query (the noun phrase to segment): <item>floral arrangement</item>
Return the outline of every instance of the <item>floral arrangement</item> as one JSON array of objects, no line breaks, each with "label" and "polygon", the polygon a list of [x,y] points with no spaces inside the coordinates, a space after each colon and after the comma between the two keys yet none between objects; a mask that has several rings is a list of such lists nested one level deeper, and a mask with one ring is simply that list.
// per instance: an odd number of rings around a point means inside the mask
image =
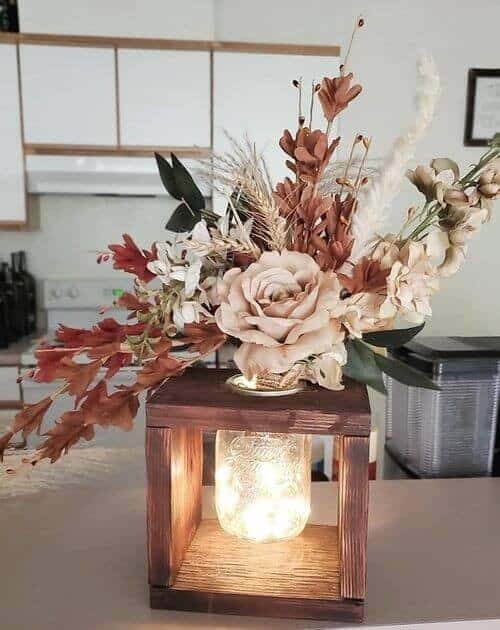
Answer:
[{"label": "floral arrangement", "polygon": [[[332,135],[333,122],[362,93],[345,61],[337,75],[312,86],[307,118],[302,110],[303,82],[293,81],[299,103],[297,131],[285,130],[279,141],[291,176],[273,185],[263,159],[251,142],[233,143],[229,154],[216,155],[202,168],[217,192],[227,196],[227,211],[220,217],[209,209],[194,180],[174,154],[170,162],[156,154],[160,177],[169,194],[180,202],[166,227],[177,234],[171,241],[155,241],[149,250],[140,248],[129,235],[100,254],[98,262],[111,261],[114,268],[135,276],[134,290],[119,297],[116,304],[129,312],[126,325],[107,317],[90,330],[59,326],[56,345],[41,344],[37,352],[38,366],[29,376],[39,382],[59,382],[57,391],[37,403],[26,405],[16,416],[12,429],[0,438],[0,456],[16,434],[40,433],[45,414],[57,396],[72,395],[75,406],[44,432],[45,439],[29,464],[48,458],[52,463],[76,443],[93,438],[95,427],[118,426],[126,430],[132,426],[142,392],[152,392],[228,341],[237,342],[234,361],[246,379],[281,388],[300,378],[333,390],[341,389],[344,374],[384,392],[382,372],[414,386],[435,387],[424,375],[379,350],[402,345],[422,328],[425,317],[431,315],[430,299],[443,279],[458,271],[466,256],[469,241],[490,217],[494,200],[500,196],[500,138],[495,138],[481,160],[462,175],[454,161],[441,157],[407,172],[408,179],[424,197],[421,203],[409,209],[399,233],[381,235],[381,222],[401,183],[407,161],[434,114],[440,84],[432,59],[420,59],[416,121],[397,141],[382,170],[373,174],[366,166],[372,139],[360,134],[353,139],[344,162],[336,159],[341,139]],[[138,365],[136,383],[110,391],[109,381],[123,366]],[[325,124],[316,129],[313,120],[318,101]],[[399,318],[416,324],[410,328],[396,328]],[[181,346],[186,350],[182,356],[175,352]]]}]

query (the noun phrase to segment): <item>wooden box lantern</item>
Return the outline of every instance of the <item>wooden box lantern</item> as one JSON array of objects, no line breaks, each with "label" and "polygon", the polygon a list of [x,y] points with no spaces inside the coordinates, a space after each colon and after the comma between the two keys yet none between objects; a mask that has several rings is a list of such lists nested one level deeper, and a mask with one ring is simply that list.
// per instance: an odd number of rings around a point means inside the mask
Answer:
[{"label": "wooden box lantern", "polygon": [[[148,487],[147,508],[149,575],[151,606],[155,608],[249,615],[352,621],[362,621],[366,579],[366,549],[368,510],[368,473],[370,417],[366,388],[346,379],[346,389],[338,392],[312,387],[292,396],[263,398],[240,395],[225,384],[231,370],[191,369],[156,393],[147,404],[146,454]],[[308,524],[298,537],[285,541],[261,543],[242,540],[223,531],[216,520],[202,520],[203,432],[227,429],[256,432],[328,435],[339,436],[338,526]]]}]

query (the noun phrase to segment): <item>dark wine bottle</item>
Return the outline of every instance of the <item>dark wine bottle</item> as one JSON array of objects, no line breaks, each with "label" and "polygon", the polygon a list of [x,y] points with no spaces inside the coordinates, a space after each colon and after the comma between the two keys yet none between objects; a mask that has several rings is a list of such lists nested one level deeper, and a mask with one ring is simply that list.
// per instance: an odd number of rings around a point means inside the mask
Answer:
[{"label": "dark wine bottle", "polygon": [[23,281],[26,306],[26,334],[32,334],[36,332],[36,319],[37,311],[36,288],[36,282],[34,277],[28,272],[26,261],[26,252],[23,251],[18,252],[19,274]]},{"label": "dark wine bottle", "polygon": [[19,252],[15,252],[11,254],[11,280],[13,288],[15,300],[15,315],[11,322],[11,326],[15,332],[16,338],[17,339],[27,334],[27,302],[24,281],[19,270]]},{"label": "dark wine bottle", "polygon": [[15,341],[17,339],[16,328],[14,325],[14,321],[16,317],[17,307],[16,302],[16,298],[12,281],[11,272],[8,263],[3,262],[0,267],[0,285],[2,294],[5,300],[7,315],[7,327],[5,331],[5,335],[8,343]]}]

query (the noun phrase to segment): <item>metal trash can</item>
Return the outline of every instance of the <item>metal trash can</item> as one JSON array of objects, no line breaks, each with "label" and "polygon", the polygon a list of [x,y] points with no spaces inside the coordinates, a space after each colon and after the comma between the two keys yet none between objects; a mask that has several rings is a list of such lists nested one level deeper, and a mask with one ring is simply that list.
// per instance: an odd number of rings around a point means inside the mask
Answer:
[{"label": "metal trash can", "polygon": [[412,341],[393,353],[397,358],[426,373],[441,387],[441,391],[429,390],[407,386],[389,378],[387,382],[386,429],[386,447],[390,455],[403,467],[416,477],[447,477],[488,476],[492,474],[500,387],[500,337],[425,337]]}]

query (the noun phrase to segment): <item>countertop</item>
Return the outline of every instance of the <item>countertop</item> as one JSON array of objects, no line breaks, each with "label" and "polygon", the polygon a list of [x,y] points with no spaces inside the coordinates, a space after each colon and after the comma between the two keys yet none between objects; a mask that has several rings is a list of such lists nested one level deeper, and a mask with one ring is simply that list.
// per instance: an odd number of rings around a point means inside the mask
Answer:
[{"label": "countertop", "polygon": [[[134,442],[134,456],[88,479],[83,476],[59,489],[43,486],[31,494],[20,494],[2,499],[0,526],[0,627],[6,630],[103,630],[204,629],[271,628],[282,629],[341,628],[347,625],[303,620],[277,620],[149,610],[146,572],[145,489],[142,447],[143,433],[139,428],[126,437],[128,446]],[[473,479],[376,481],[371,483],[368,565],[367,627],[413,628],[416,623],[449,629],[500,628],[500,478]],[[326,482],[313,484],[313,522],[335,523],[337,485]],[[213,515],[212,488],[205,488],[204,515]],[[70,454],[63,465],[70,465]],[[464,622],[441,625],[456,620]]]}]

